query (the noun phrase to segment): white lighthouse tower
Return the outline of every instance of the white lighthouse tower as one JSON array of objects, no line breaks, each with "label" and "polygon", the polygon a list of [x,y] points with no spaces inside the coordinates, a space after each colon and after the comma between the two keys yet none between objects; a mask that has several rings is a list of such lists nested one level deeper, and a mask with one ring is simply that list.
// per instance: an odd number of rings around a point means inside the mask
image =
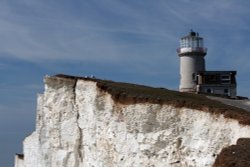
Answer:
[{"label": "white lighthouse tower", "polygon": [[205,70],[205,60],[204,58],[207,52],[207,49],[203,47],[203,38],[198,36],[200,34],[193,32],[192,29],[188,35],[180,39],[180,48],[177,49],[177,52],[180,58],[180,82],[179,91],[184,92],[195,92],[196,90],[196,77],[198,72],[206,71]]}]

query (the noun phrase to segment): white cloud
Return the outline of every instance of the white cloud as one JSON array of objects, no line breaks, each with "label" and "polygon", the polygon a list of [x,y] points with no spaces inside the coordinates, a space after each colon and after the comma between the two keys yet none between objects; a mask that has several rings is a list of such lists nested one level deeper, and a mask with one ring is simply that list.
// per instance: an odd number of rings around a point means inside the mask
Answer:
[{"label": "white cloud", "polygon": [[[43,1],[37,1],[25,0],[24,2],[14,3],[5,2],[1,7],[0,18],[0,48],[1,52],[12,56],[31,61],[60,60],[75,60],[105,61],[109,62],[114,61],[122,61],[129,58],[133,59],[138,58],[149,62],[157,56],[173,55],[165,59],[172,60],[176,59],[175,50],[178,45],[178,38],[186,33],[191,28],[202,30],[201,34],[206,34],[207,37],[216,39],[216,35],[222,31],[225,35],[229,35],[234,28],[241,30],[249,27],[246,19],[250,14],[247,7],[235,1],[218,1],[214,0],[206,3],[203,1],[175,1],[175,2],[159,0],[160,1],[119,1],[115,0],[99,1],[83,1],[76,7],[67,7],[68,3],[63,1],[59,5],[54,2],[47,4]],[[224,43],[216,43],[215,47],[223,47]],[[167,53],[162,53],[158,51],[164,51]],[[23,9],[17,9],[21,6]],[[217,34],[213,34],[216,30]],[[28,9],[26,13],[25,9]],[[209,40],[213,42],[217,41]]]},{"label": "white cloud", "polygon": [[[0,23],[1,27],[0,32],[1,39],[0,40],[0,48],[1,52],[16,57],[29,60],[36,61],[51,59],[95,60],[108,61],[115,60],[123,57],[124,48],[129,50],[134,45],[127,43],[118,43],[124,39],[120,39],[118,42],[112,37],[120,33],[129,33],[135,35],[139,35],[154,39],[155,38],[171,37],[174,40],[173,36],[166,33],[158,28],[155,29],[144,23],[147,16],[144,16],[142,12],[140,15],[132,14],[136,11],[128,6],[125,8],[120,3],[114,3],[111,7],[103,4],[99,7],[110,7],[105,10],[109,10],[116,15],[117,15],[129,18],[120,26],[115,24],[113,28],[100,21],[102,18],[98,16],[94,17],[90,15],[86,16],[81,16],[84,18],[75,18],[71,20],[72,16],[60,18],[53,15],[54,13],[63,13],[63,11],[58,11],[57,8],[55,12],[53,7],[46,9],[44,13],[38,13],[39,17],[35,16],[19,15],[11,14],[10,11],[17,10],[15,7],[19,5],[10,5],[4,16],[9,14],[11,19],[7,21],[4,17],[0,17]],[[37,9],[39,6],[44,7],[44,4],[40,3],[30,3],[30,1],[26,1],[26,5],[21,5],[25,7]],[[113,6],[116,11],[113,11]],[[53,16],[50,19],[49,15]],[[140,21],[139,24],[135,22]],[[93,20],[97,18],[98,20]]]}]

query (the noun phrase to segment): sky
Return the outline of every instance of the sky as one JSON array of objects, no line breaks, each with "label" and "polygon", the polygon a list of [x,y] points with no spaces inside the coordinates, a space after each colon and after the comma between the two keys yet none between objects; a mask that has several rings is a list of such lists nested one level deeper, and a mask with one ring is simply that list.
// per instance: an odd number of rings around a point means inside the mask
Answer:
[{"label": "sky", "polygon": [[126,82],[135,83],[157,87],[164,87],[169,89],[178,90],[179,82],[179,59],[175,50],[179,47],[179,37],[187,35],[191,29],[199,33],[204,39],[204,44],[208,51],[206,58],[206,64],[207,70],[237,70],[238,95],[250,97],[250,79],[249,75],[250,63],[250,0],[244,0],[110,0],[22,0],[0,0],[0,127],[0,166],[7,167],[14,167],[14,153],[22,153],[22,142],[25,137],[31,134],[35,127],[36,105],[37,94],[42,93],[44,89],[43,80],[44,75],[54,75],[60,73],[81,76],[88,76],[93,75],[98,78]]}]

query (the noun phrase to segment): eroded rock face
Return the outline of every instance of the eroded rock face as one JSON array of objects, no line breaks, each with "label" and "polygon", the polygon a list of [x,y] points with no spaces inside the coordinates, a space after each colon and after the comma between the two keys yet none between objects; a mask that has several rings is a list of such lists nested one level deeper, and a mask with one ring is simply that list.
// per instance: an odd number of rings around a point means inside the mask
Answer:
[{"label": "eroded rock face", "polygon": [[130,104],[122,104],[114,101],[110,94],[98,88],[97,83],[94,81],[55,77],[45,77],[45,91],[43,95],[39,95],[37,111],[36,130],[28,137],[24,140],[24,167],[90,167],[153,167],[164,167],[168,166],[175,167],[209,167],[213,165],[216,157],[223,148],[236,143],[237,139],[244,137],[250,137],[250,127],[246,125],[240,125],[237,120],[223,118],[223,116],[188,108],[178,108],[165,104],[140,103]]},{"label": "eroded rock face", "polygon": [[216,160],[213,167],[249,167],[250,165],[250,139],[248,138],[242,138],[238,140],[236,145],[232,145],[228,147],[222,149],[221,153],[217,156]]}]

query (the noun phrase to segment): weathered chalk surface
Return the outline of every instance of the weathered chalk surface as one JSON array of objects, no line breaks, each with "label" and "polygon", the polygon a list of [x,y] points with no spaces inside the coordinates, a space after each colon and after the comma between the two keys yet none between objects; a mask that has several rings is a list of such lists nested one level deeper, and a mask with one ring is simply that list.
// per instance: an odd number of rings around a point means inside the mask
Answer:
[{"label": "weathered chalk surface", "polygon": [[217,114],[200,110],[183,107],[177,107],[170,104],[162,103],[145,102],[123,103],[116,101],[108,91],[104,91],[97,86],[97,81],[71,78],[57,77],[45,77],[45,90],[43,94],[38,96],[37,111],[36,130],[24,140],[23,144],[24,158],[17,160],[16,167],[127,167],[212,167],[217,156],[223,148],[235,144],[239,138],[250,138],[250,125],[240,124],[237,119],[225,118],[223,114]]}]

